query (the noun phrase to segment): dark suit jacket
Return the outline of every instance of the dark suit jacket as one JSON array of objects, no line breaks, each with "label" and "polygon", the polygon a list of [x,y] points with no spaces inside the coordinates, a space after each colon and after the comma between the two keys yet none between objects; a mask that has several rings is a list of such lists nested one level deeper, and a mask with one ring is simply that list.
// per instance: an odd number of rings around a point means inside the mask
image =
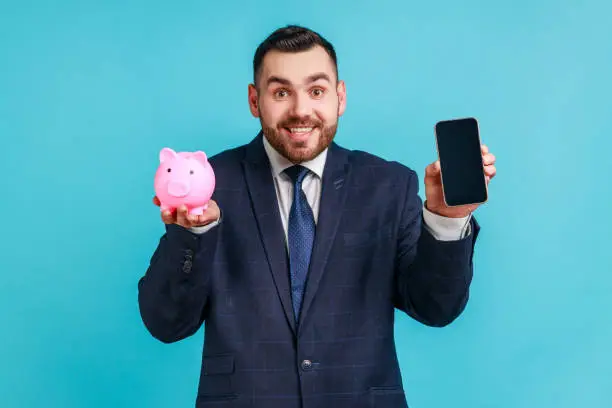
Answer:
[{"label": "dark suit jacket", "polygon": [[144,277],[139,282],[139,307],[144,324],[153,336],[163,342],[175,342],[192,335],[205,323],[204,348],[196,407],[326,408],[407,407],[394,342],[394,307],[399,309],[426,325],[439,327],[449,324],[464,310],[472,277],[472,255],[479,224],[472,218],[471,234],[462,240],[447,242],[437,241],[423,228],[422,202],[417,194],[418,183],[415,171],[396,162],[389,162],[363,152],[347,150],[333,143],[330,147],[323,177],[321,203],[314,248],[299,323],[294,323],[289,279],[288,256],[269,163],[263,147],[260,133],[251,143],[221,153],[209,159],[216,173],[217,185],[214,197],[222,212],[222,223],[200,236],[175,225],[167,226]]}]

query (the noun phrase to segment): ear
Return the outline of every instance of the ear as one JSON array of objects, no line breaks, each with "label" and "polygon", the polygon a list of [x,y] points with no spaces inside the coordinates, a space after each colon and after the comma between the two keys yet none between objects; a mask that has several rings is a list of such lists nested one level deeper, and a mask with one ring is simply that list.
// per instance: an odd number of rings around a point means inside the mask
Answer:
[{"label": "ear", "polygon": [[258,93],[256,88],[254,84],[249,84],[248,87],[248,98],[249,108],[252,115],[257,118],[259,116]]},{"label": "ear", "polygon": [[338,116],[342,116],[346,108],[346,88],[344,80],[340,80],[337,85],[337,91],[339,103],[338,110]]},{"label": "ear", "polygon": [[207,163],[207,156],[204,152],[200,151],[197,151],[193,153],[193,157],[199,162],[204,165],[208,164]]},{"label": "ear", "polygon": [[160,152],[159,156],[160,162],[161,163],[172,159],[176,157],[176,152],[170,148],[163,148]]}]

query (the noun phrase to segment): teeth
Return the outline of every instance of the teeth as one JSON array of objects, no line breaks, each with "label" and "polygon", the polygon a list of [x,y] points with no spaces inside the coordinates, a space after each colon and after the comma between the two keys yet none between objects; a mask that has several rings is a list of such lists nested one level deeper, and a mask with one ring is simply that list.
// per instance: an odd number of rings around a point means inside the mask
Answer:
[{"label": "teeth", "polygon": [[302,127],[300,128],[290,128],[290,131],[293,133],[307,133],[311,131],[312,131],[313,128],[311,127],[305,128],[307,127]]}]

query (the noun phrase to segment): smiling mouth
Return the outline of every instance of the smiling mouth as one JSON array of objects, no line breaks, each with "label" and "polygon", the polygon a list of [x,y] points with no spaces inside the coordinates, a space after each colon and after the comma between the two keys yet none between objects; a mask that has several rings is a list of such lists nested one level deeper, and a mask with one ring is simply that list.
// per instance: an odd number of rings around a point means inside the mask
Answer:
[{"label": "smiling mouth", "polygon": [[304,141],[308,139],[308,138],[317,127],[284,127],[283,129],[288,135],[291,139],[298,141]]},{"label": "smiling mouth", "polygon": [[286,127],[284,128],[294,134],[298,134],[309,133],[315,128],[313,127]]}]

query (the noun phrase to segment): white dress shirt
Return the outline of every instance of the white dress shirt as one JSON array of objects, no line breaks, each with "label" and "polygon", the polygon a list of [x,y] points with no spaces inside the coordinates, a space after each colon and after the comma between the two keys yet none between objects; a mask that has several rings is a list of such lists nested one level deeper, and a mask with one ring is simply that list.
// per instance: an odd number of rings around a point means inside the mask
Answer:
[{"label": "white dress shirt", "polygon": [[[288,229],[288,220],[293,198],[293,183],[284,170],[294,165],[291,162],[275,150],[263,136],[264,147],[270,161],[273,178],[283,227],[287,239]],[[423,207],[424,225],[436,239],[446,241],[456,240],[469,235],[470,230],[469,225],[470,216],[459,218],[450,218],[437,215]],[[322,153],[310,161],[299,163],[310,170],[303,180],[302,186],[308,202],[311,206],[316,224],[318,219],[323,171],[327,155],[327,148]],[[196,233],[204,233],[218,224],[220,219],[205,226],[191,228],[190,230]]]}]

